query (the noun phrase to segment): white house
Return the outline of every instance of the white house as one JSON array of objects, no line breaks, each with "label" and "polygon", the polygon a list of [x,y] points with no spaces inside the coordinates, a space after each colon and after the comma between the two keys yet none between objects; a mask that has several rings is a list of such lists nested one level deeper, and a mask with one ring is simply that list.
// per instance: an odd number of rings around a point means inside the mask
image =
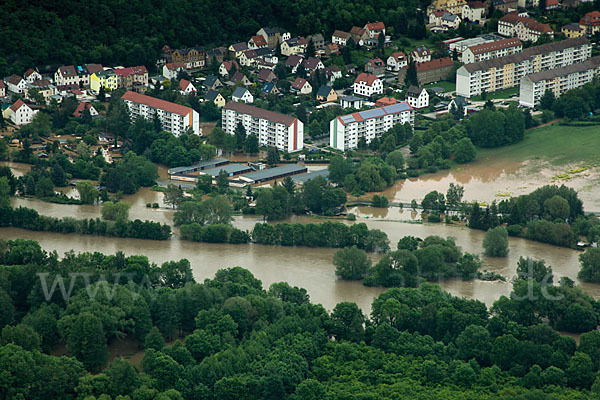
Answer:
[{"label": "white house", "polygon": [[242,87],[238,87],[233,93],[232,96],[232,100],[236,102],[241,102],[250,104],[253,103],[254,98],[252,94],[246,88]]},{"label": "white house", "polygon": [[411,52],[411,58],[413,62],[420,63],[430,61],[431,61],[431,56],[432,52],[426,47],[424,46],[420,46]]},{"label": "white house", "polygon": [[338,30],[336,30],[332,35],[332,43],[336,44],[339,46],[345,46],[350,37],[350,33]]},{"label": "white house", "polygon": [[475,1],[464,5],[462,11],[462,19],[472,22],[476,22],[482,26],[485,21],[485,13],[486,9],[484,4],[480,1]]},{"label": "white house", "polygon": [[429,106],[429,93],[423,88],[412,85],[408,89],[406,95],[406,102],[412,107],[416,109],[420,109],[425,108]]},{"label": "white house", "polygon": [[402,51],[398,51],[391,54],[388,58],[386,62],[386,67],[388,71],[397,72],[401,69],[407,66],[407,59],[405,55]]},{"label": "white house", "polygon": [[41,74],[35,70],[31,68],[27,70],[24,75],[25,80],[29,83],[31,83],[37,80],[41,80],[42,78]]},{"label": "white house", "polygon": [[291,90],[296,92],[300,94],[308,94],[312,93],[312,87],[308,81],[306,79],[298,77],[293,83],[291,87]]},{"label": "white house", "polygon": [[378,78],[374,75],[366,73],[361,73],[355,80],[353,86],[353,94],[358,95],[369,97],[375,94],[379,94],[383,93],[383,84],[382,80]]},{"label": "white house", "polygon": [[173,63],[168,63],[163,66],[163,76],[171,81],[176,80],[177,77],[179,73],[180,72],[185,70],[185,64],[182,62],[177,62]]},{"label": "white house", "polygon": [[181,79],[179,83],[179,90],[181,94],[185,95],[190,94],[197,93],[197,89],[195,87],[190,81],[183,79]]},{"label": "white house", "polygon": [[25,103],[19,98],[10,108],[10,120],[16,125],[22,125],[27,124],[31,122],[34,116],[38,111],[32,109]]},{"label": "white house", "polygon": [[15,93],[19,94],[24,93],[27,82],[26,80],[21,77],[17,75],[11,75],[6,81],[7,87],[9,91]]}]

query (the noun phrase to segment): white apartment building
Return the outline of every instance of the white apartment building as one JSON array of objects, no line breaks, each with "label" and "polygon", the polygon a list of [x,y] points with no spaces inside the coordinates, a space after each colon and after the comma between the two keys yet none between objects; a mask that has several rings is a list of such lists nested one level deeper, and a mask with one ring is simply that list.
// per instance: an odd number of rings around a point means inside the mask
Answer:
[{"label": "white apartment building", "polygon": [[479,95],[484,91],[489,92],[510,88],[519,85],[521,77],[542,71],[565,67],[569,65],[583,62],[591,57],[591,44],[587,38],[579,37],[528,48],[519,53],[497,58],[464,65],[457,70],[456,81],[456,94],[468,98]]},{"label": "white apartment building", "polygon": [[592,81],[600,72],[600,56],[596,56],[581,63],[571,65],[557,69],[544,71],[525,76],[521,79],[519,103],[524,106],[532,108],[538,105],[541,98],[548,89],[553,92],[554,96],[557,98],[569,90],[580,87]]},{"label": "white apartment building", "polygon": [[502,57],[521,52],[523,48],[522,43],[519,39],[515,37],[481,44],[469,47],[462,53],[462,62],[466,64]]},{"label": "white apartment building", "polygon": [[382,80],[378,78],[374,75],[367,73],[360,73],[354,82],[353,87],[353,91],[355,95],[359,95],[369,97],[375,94],[383,94],[383,84]]},{"label": "white apartment building", "polygon": [[186,132],[189,126],[195,135],[201,135],[201,130],[199,120],[199,114],[191,108],[180,105],[156,98],[136,93],[128,90],[122,97],[122,99],[128,107],[131,117],[132,124],[138,118],[142,117],[148,120],[153,120],[155,113],[161,122],[164,130],[171,133],[177,137]]},{"label": "white apartment building", "polygon": [[263,109],[247,104],[236,102],[230,102],[223,108],[222,117],[222,129],[227,133],[233,135],[239,123],[243,124],[247,135],[253,134],[257,136],[261,146],[275,147],[279,150],[286,152],[293,152],[303,150],[303,123],[296,118],[286,115]]},{"label": "white apartment building", "polygon": [[375,138],[380,136],[395,125],[401,123],[410,123],[414,128],[414,110],[407,102],[401,102],[396,104],[364,111],[358,112],[337,117],[330,121],[330,146],[343,151],[356,148],[360,139],[364,137],[368,144]]},{"label": "white apartment building", "polygon": [[540,23],[529,17],[522,17],[515,13],[508,13],[498,21],[498,33],[503,36],[508,37],[516,36],[521,40],[535,42],[539,39],[539,37],[545,34],[553,38],[553,32],[549,25],[547,24]]}]

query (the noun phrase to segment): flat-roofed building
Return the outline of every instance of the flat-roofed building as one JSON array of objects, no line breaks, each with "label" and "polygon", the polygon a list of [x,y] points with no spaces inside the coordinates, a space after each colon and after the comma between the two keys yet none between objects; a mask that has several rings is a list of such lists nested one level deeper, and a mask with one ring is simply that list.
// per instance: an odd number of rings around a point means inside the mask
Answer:
[{"label": "flat-roofed building", "polygon": [[568,90],[580,87],[592,81],[600,72],[600,55],[589,59],[582,63],[575,64],[556,69],[544,71],[525,76],[521,79],[519,103],[524,106],[532,108],[538,105],[542,96],[547,91],[551,91],[557,99]]},{"label": "flat-roofed building", "polygon": [[281,179],[287,177],[307,172],[308,170],[306,166],[295,164],[288,164],[280,166],[266,169],[239,176],[239,180],[245,183],[252,184],[256,184],[277,179]]},{"label": "flat-roofed building", "polygon": [[177,137],[184,133],[190,128],[193,133],[197,135],[201,134],[201,130],[199,120],[199,114],[191,108],[149,96],[144,95],[130,91],[127,91],[122,97],[122,99],[128,107],[131,117],[132,124],[139,117],[151,120],[157,115],[161,123],[164,130],[171,133]]},{"label": "flat-roofed building", "polygon": [[293,152],[302,150],[303,146],[303,123],[295,117],[278,113],[242,103],[234,102],[230,102],[223,108],[222,117],[222,127],[225,132],[234,136],[237,125],[241,122],[244,127],[247,135],[253,134],[257,136],[260,146],[274,147],[285,152]]},{"label": "flat-roofed building", "polygon": [[330,146],[343,151],[356,148],[360,139],[364,138],[369,144],[374,138],[379,137],[385,132],[397,124],[401,124],[408,123],[414,126],[414,109],[406,102],[401,102],[394,105],[376,108],[336,117],[330,121]]},{"label": "flat-roofed building", "polygon": [[497,58],[521,52],[523,48],[522,43],[518,38],[515,37],[481,44],[469,47],[462,53],[462,62],[466,64]]},{"label": "flat-roofed building", "polygon": [[206,169],[201,171],[200,174],[204,174],[212,176],[213,179],[218,177],[222,170],[226,173],[228,177],[231,177],[252,172],[254,169],[248,165],[238,164],[229,164],[225,165],[216,168]]}]

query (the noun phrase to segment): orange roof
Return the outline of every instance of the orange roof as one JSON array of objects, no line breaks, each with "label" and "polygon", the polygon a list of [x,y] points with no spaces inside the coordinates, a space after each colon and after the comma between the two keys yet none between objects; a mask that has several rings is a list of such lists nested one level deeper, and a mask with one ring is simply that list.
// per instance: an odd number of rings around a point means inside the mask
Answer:
[{"label": "orange roof", "polygon": [[367,73],[362,72],[358,75],[354,82],[354,83],[358,83],[363,82],[368,86],[372,86],[373,84],[378,78],[374,75]]},{"label": "orange roof", "polygon": [[262,35],[255,35],[254,37],[253,35],[251,39],[257,47],[263,46],[267,46],[267,43],[265,39]]},{"label": "orange roof", "polygon": [[445,57],[447,58],[435,59],[426,62],[418,63],[416,65],[417,72],[421,72],[439,68],[453,66],[454,64],[450,57]]},{"label": "orange roof", "polygon": [[81,117],[83,114],[84,108],[90,109],[92,107],[91,104],[84,102],[80,102],[78,106],[72,115],[76,117]]},{"label": "orange roof", "polygon": [[396,104],[398,103],[398,100],[394,98],[390,97],[382,97],[376,101],[376,106],[386,106]]},{"label": "orange roof", "polygon": [[306,79],[304,79],[299,77],[293,82],[292,87],[293,88],[297,90],[301,90],[305,85],[307,83]]},{"label": "orange roof", "polygon": [[502,17],[500,21],[508,23],[512,25],[516,25],[519,21],[520,22],[527,27],[532,30],[539,32],[552,32],[552,30],[548,24],[539,23],[531,18],[527,17],[522,17],[515,13],[509,13]]},{"label": "orange roof", "polygon": [[163,110],[172,113],[180,115],[186,116],[193,111],[191,108],[180,105],[156,98],[144,95],[130,91],[127,91],[122,97],[123,100],[127,100],[136,103],[145,105],[153,108]]},{"label": "orange roof", "polygon": [[181,79],[179,83],[179,88],[182,90],[186,90],[191,83],[190,81],[183,79]]},{"label": "orange roof", "polygon": [[182,62],[176,62],[174,63],[167,63],[166,65],[167,69],[172,70],[176,70],[180,68],[184,68],[185,70],[185,64]]},{"label": "orange roof", "polygon": [[384,30],[385,28],[385,26],[383,22],[376,22],[374,23],[370,23],[366,24],[367,29],[371,30],[369,31],[380,30]]},{"label": "orange roof", "polygon": [[586,13],[579,22],[580,25],[589,26],[596,25],[600,25],[600,11],[594,11]]},{"label": "orange roof", "polygon": [[11,110],[15,112],[24,105],[26,105],[23,101],[22,99],[18,99],[10,108]]},{"label": "orange roof", "polygon": [[392,57],[397,60],[397,61],[402,60],[406,58],[405,54],[401,51],[398,51],[391,54],[390,57]]},{"label": "orange roof", "polygon": [[510,38],[481,44],[469,47],[469,51],[470,49],[473,54],[480,54],[496,50],[519,46],[522,46],[522,42],[518,38],[514,37],[515,38]]}]

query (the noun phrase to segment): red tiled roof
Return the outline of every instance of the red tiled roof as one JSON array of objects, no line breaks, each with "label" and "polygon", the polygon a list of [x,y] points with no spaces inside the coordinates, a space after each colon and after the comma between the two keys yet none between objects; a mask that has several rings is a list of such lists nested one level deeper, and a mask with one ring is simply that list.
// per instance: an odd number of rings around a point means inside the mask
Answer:
[{"label": "red tiled roof", "polygon": [[5,83],[1,80],[0,81],[0,89],[5,88],[6,88],[6,87]]},{"label": "red tiled roof", "polygon": [[447,58],[435,59],[429,61],[416,64],[416,68],[417,72],[422,72],[434,69],[442,68],[451,66],[455,65],[450,57],[445,57]]},{"label": "red tiled roof", "polygon": [[100,64],[86,64],[86,67],[90,75],[103,71],[103,66]]},{"label": "red tiled roof", "polygon": [[552,32],[552,30],[548,24],[540,23],[528,17],[521,17],[515,13],[509,13],[500,19],[501,22],[505,22],[515,26],[519,22],[520,22],[527,27],[532,30],[539,32]]},{"label": "red tiled roof", "polygon": [[472,2],[469,2],[468,5],[471,9],[476,9],[485,8],[484,3],[480,1],[476,1]]},{"label": "red tiled roof", "polygon": [[350,33],[338,30],[335,30],[332,36],[334,37],[338,37],[346,40],[351,36]]},{"label": "red tiled roof", "polygon": [[74,66],[73,65],[69,65],[67,66],[62,66],[58,68],[58,72],[64,77],[66,76],[67,77],[76,76],[77,74]]},{"label": "red tiled roof", "polygon": [[398,100],[394,98],[390,97],[382,97],[376,101],[376,106],[386,106],[396,104],[398,103]]},{"label": "red tiled roof", "polygon": [[254,37],[253,35],[251,39],[257,47],[266,46],[267,46],[267,43],[265,39],[262,35],[255,35]]},{"label": "red tiled roof", "polygon": [[123,100],[126,100],[141,104],[143,104],[156,109],[160,109],[168,112],[180,115],[187,116],[192,110],[191,108],[180,105],[156,98],[144,95],[130,91],[127,91],[122,97]]},{"label": "red tiled roof", "polygon": [[354,26],[350,31],[350,34],[355,35],[361,36],[365,33],[365,29],[363,28],[358,27]]},{"label": "red tiled roof", "polygon": [[224,110],[232,110],[242,114],[250,115],[254,117],[268,120],[276,123],[280,123],[285,125],[290,126],[296,121],[296,118],[290,116],[259,108],[248,104],[231,101],[225,105]]},{"label": "red tiled roof", "polygon": [[177,62],[173,63],[167,63],[166,65],[167,69],[172,70],[176,70],[180,68],[185,68],[185,64],[182,62]]},{"label": "red tiled roof", "polygon": [[381,67],[385,65],[383,61],[379,58],[375,58],[377,59],[372,59],[368,60],[367,64],[369,64],[373,67]]},{"label": "red tiled roof", "polygon": [[294,67],[296,66],[303,61],[302,57],[301,57],[297,55],[292,55],[287,58],[285,65],[289,67]]},{"label": "red tiled roof", "polygon": [[316,70],[319,64],[320,60],[318,58],[312,57],[307,58],[309,59],[304,60],[302,64],[303,64],[306,69],[311,70]]},{"label": "red tiled roof", "polygon": [[363,82],[368,86],[372,86],[373,84],[378,78],[374,75],[367,73],[362,72],[364,73],[359,74],[355,80],[354,83],[358,83]]},{"label": "red tiled roof", "polygon": [[298,77],[293,83],[292,86],[293,89],[300,90],[304,87],[307,82],[306,79]]},{"label": "red tiled roof", "polygon": [[560,4],[558,0],[547,0],[546,3],[546,7],[555,6],[559,5]]},{"label": "red tiled roof", "polygon": [[80,102],[78,106],[72,115],[76,117],[81,117],[83,114],[84,108],[90,109],[92,107],[90,103],[82,102]]},{"label": "red tiled roof", "polygon": [[121,76],[125,76],[143,74],[148,73],[148,71],[146,67],[142,65],[140,66],[122,68],[118,68],[113,70],[117,75]]},{"label": "red tiled roof", "polygon": [[370,23],[366,24],[366,26],[370,31],[379,30],[384,30],[385,28],[385,26],[383,22],[377,22],[373,23]]},{"label": "red tiled roof", "polygon": [[393,57],[396,61],[403,60],[406,58],[405,54],[401,51],[399,51],[391,54],[390,57]]},{"label": "red tiled roof", "polygon": [[518,46],[522,46],[522,42],[516,37],[505,39],[481,44],[469,47],[469,51],[470,49],[473,54],[480,54],[496,50],[504,49]]},{"label": "red tiled roof", "polygon": [[23,101],[22,99],[18,99],[10,108],[13,112],[15,112],[24,105],[26,105]]},{"label": "red tiled roof", "polygon": [[587,13],[580,19],[579,24],[585,26],[593,26],[600,25],[600,11],[593,11]]},{"label": "red tiled roof", "polygon": [[191,83],[190,81],[183,79],[181,79],[179,83],[179,87],[180,89],[185,91],[187,88]]},{"label": "red tiled roof", "polygon": [[30,68],[25,72],[24,76],[27,77],[28,77],[32,74],[36,72],[36,71],[31,68]]},{"label": "red tiled roof", "polygon": [[7,82],[14,85],[18,85],[23,79],[23,78],[17,75],[11,75],[7,80]]},{"label": "red tiled roof", "polygon": [[240,69],[239,65],[236,60],[226,60],[228,61],[224,61],[223,64],[227,72],[228,71],[229,72],[234,64],[238,70]]}]

